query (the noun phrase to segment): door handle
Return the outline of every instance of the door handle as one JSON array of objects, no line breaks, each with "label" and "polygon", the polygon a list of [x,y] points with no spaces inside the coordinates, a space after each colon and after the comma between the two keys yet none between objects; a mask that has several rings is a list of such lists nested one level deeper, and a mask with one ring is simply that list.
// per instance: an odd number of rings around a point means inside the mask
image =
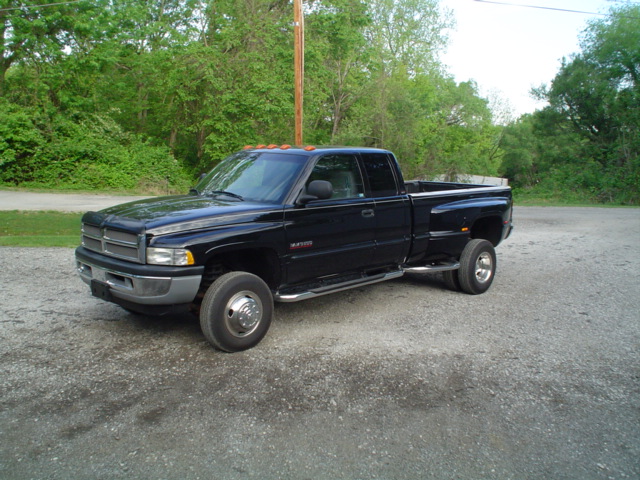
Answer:
[{"label": "door handle", "polygon": [[365,209],[367,210],[362,210],[361,215],[366,218],[373,217],[374,215],[375,214],[373,209]]}]

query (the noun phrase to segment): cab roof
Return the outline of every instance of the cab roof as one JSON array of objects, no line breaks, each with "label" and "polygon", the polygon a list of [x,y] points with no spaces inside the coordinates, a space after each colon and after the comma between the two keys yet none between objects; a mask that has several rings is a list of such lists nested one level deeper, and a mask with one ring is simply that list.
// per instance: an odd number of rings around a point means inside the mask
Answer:
[{"label": "cab roof", "polygon": [[392,153],[385,149],[369,147],[337,146],[302,146],[280,145],[255,145],[257,146],[248,145],[243,148],[244,151],[269,152],[290,153],[299,155],[314,156],[320,154],[332,152],[333,153],[362,153],[366,152],[371,153]]}]

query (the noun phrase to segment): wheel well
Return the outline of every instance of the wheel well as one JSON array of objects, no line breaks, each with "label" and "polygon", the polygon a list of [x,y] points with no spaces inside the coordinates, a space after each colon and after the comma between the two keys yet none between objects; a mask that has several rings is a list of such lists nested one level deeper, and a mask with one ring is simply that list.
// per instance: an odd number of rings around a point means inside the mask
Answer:
[{"label": "wheel well", "polygon": [[275,289],[279,284],[281,277],[279,261],[276,252],[270,249],[265,248],[263,249],[249,249],[233,251],[229,251],[215,255],[208,260],[205,267],[205,275],[208,275],[211,283],[219,276],[224,273],[232,271],[242,271],[254,274],[264,280],[270,288]]},{"label": "wheel well", "polygon": [[497,246],[501,239],[503,223],[500,217],[493,216],[491,217],[486,217],[478,219],[472,226],[470,236],[473,239],[485,239],[492,243],[494,247]]}]

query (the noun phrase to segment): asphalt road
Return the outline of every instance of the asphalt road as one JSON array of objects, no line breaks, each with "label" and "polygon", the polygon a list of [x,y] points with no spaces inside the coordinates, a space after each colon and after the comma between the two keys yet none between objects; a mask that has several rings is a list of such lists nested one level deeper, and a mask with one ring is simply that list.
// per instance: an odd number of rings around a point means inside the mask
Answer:
[{"label": "asphalt road", "polygon": [[514,234],[498,248],[498,273],[492,288],[484,295],[470,296],[445,290],[439,275],[409,277],[295,304],[277,304],[273,326],[261,344],[246,352],[225,355],[210,348],[192,317],[151,318],[133,315],[93,298],[74,272],[72,249],[0,248],[0,479],[134,478],[207,479],[640,479],[640,209],[516,208]]}]

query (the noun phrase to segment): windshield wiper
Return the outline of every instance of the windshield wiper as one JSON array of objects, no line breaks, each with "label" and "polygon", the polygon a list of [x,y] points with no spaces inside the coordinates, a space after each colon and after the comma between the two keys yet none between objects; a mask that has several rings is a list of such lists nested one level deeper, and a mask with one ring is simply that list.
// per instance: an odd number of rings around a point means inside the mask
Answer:
[{"label": "windshield wiper", "polygon": [[207,192],[207,195],[224,195],[232,197],[237,199],[241,201],[245,200],[242,196],[231,192],[220,190],[215,190],[213,191]]}]

